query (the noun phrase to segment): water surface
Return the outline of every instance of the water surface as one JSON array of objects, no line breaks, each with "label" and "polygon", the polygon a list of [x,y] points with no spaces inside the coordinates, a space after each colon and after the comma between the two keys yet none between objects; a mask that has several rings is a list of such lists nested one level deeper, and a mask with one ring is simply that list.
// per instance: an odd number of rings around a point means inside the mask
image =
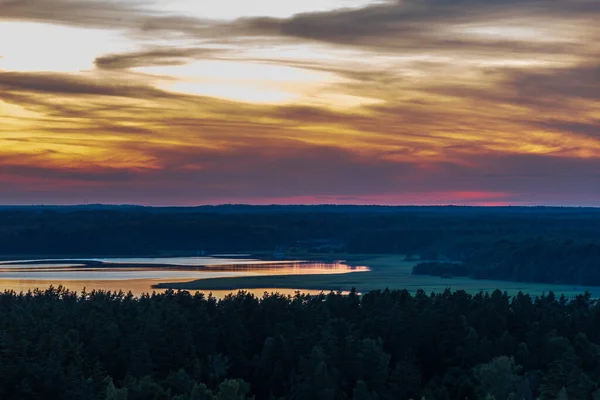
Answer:
[{"label": "water surface", "polygon": [[[56,287],[61,285],[71,290],[80,291],[105,290],[131,292],[136,295],[162,290],[151,288],[154,284],[172,282],[182,282],[200,279],[265,275],[341,274],[368,271],[368,267],[352,267],[340,262],[327,263],[298,260],[264,260],[249,258],[245,254],[245,258],[221,257],[183,257],[161,258],[109,258],[14,260],[0,262],[0,290],[13,290],[17,292],[26,292],[37,288],[45,289],[52,285]],[[264,291],[294,294],[295,289],[270,289],[252,289],[251,292],[262,295]],[[217,298],[233,291],[212,291]],[[315,294],[321,291],[301,291]]]}]

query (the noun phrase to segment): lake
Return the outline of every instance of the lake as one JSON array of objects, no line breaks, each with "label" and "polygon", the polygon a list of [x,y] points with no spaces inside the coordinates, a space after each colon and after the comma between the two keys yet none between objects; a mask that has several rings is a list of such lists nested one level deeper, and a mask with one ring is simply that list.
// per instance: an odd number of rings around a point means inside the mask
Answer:
[{"label": "lake", "polygon": [[[0,261],[0,291],[9,290],[26,292],[37,288],[44,289],[52,285],[56,286],[61,285],[69,289],[77,291],[105,290],[131,292],[136,295],[162,290],[152,288],[156,283],[182,282],[200,279],[268,275],[343,274],[369,271],[368,267],[355,267],[347,265],[340,261],[327,263],[301,260],[264,260],[252,258],[248,255],[239,256],[193,257],[126,258],[27,259]],[[275,289],[266,288],[247,290],[261,297],[265,291],[294,295],[295,289]],[[215,297],[222,297],[237,290],[212,291]],[[303,293],[318,294],[320,290],[302,290]]]}]

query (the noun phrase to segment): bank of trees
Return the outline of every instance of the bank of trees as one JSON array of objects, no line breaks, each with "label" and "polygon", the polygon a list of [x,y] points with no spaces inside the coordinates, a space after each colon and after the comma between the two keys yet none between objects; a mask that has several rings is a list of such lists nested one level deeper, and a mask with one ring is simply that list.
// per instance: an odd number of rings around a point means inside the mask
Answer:
[{"label": "bank of trees", "polygon": [[472,295],[459,291],[434,294],[387,291],[345,296],[331,294],[313,297],[268,295],[260,300],[244,292],[220,301],[200,295],[170,292],[137,298],[130,295],[98,292],[77,295],[61,288],[20,295],[11,292],[0,295],[0,399],[180,399],[326,399],[442,399],[597,399],[600,379],[600,304],[585,294],[569,301],[551,294],[535,299],[523,294],[510,298],[499,291]]},{"label": "bank of trees", "polygon": [[413,269],[413,274],[440,276],[466,276],[476,279],[489,279],[556,284],[570,284],[596,286],[600,285],[600,243],[584,241],[564,240],[554,240],[538,237],[518,241],[512,240],[503,240],[490,244],[482,246],[467,257],[461,262],[426,262],[418,263]]},{"label": "bank of trees", "polygon": [[353,207],[345,206],[269,207],[223,206],[224,207],[174,208],[159,209],[134,207],[44,208],[0,208],[0,255],[99,255],[106,254],[129,255],[185,251],[194,253],[203,249],[209,252],[252,251],[293,248],[299,240],[329,239],[341,244],[351,253],[392,253],[423,257],[428,260],[436,258],[461,262],[483,248],[504,240],[519,242],[540,236],[548,240],[600,243],[600,209],[534,208],[506,207],[502,208],[450,207]]},{"label": "bank of trees", "polygon": [[526,240],[516,241],[504,240],[483,248],[465,260],[465,266],[468,275],[475,278],[490,279],[498,279],[533,282],[578,284],[579,285],[600,285],[600,242],[565,240],[554,240],[543,238],[534,238]]}]

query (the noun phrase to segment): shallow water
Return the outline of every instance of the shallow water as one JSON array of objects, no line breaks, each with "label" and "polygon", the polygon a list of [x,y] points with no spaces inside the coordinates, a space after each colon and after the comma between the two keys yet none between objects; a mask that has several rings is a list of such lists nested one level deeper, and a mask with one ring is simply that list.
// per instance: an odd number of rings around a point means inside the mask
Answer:
[{"label": "shallow water", "polygon": [[[341,262],[329,263],[322,263],[297,260],[283,260],[271,261],[246,258],[188,257],[175,258],[117,258],[18,260],[0,262],[0,290],[13,290],[17,292],[39,289],[45,289],[52,285],[56,287],[61,285],[71,290],[79,291],[103,290],[131,292],[136,295],[160,290],[151,288],[157,283],[182,282],[200,279],[265,275],[337,274],[368,271],[367,267],[351,267]],[[295,289],[254,289],[250,292],[262,295],[264,291],[294,294]],[[233,291],[213,291],[214,297],[222,297]],[[315,294],[321,291],[303,291]]]}]

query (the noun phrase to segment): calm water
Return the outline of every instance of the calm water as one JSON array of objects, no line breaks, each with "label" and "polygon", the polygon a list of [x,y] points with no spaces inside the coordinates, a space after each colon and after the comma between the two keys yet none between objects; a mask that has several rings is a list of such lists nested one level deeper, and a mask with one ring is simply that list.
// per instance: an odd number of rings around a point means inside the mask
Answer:
[{"label": "calm water", "polygon": [[[0,290],[14,290],[18,292],[61,285],[76,291],[100,289],[115,291],[122,290],[126,292],[130,291],[137,295],[153,291],[152,285],[167,282],[180,282],[211,278],[268,275],[337,274],[369,271],[367,267],[350,267],[342,262],[328,263],[309,262],[298,260],[283,260],[271,261],[246,258],[204,257],[179,257],[175,258],[110,258],[74,259],[13,260],[0,262]],[[262,297],[263,291],[294,294],[294,289],[266,289],[248,290]],[[216,297],[222,297],[232,291],[212,291]],[[308,293],[315,294],[321,291],[303,291]]]}]

